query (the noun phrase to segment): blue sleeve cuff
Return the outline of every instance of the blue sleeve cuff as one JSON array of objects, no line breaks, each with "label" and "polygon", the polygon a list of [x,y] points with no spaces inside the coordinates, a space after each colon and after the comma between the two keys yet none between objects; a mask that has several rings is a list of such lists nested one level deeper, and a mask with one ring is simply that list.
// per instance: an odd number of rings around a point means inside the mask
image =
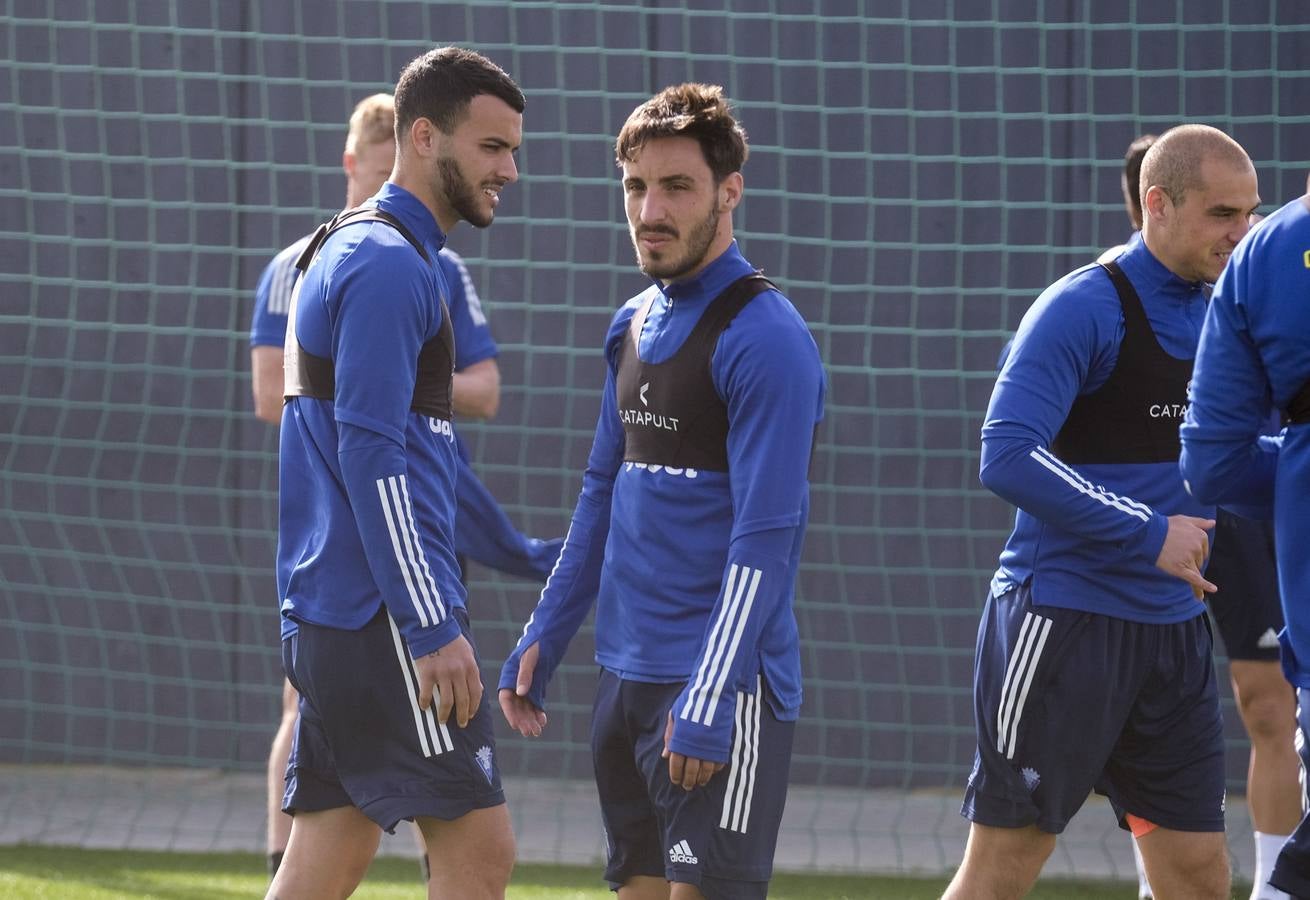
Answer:
[{"label": "blue sleeve cuff", "polygon": [[1139,553],[1153,564],[1159,557],[1160,553],[1163,548],[1168,531],[1168,518],[1155,511],[1147,525],[1144,539],[1139,549]]},{"label": "blue sleeve cuff", "polygon": [[[708,728],[690,723],[675,716],[673,733],[668,744],[669,750],[689,758],[727,764],[730,757],[732,737],[732,728]],[[732,723],[732,717],[727,720]]]},{"label": "blue sleeve cuff", "polygon": [[419,629],[416,633],[405,636],[411,656],[416,659],[434,652],[446,646],[458,638],[461,634],[460,624],[457,618],[450,614],[441,624],[427,628]]},{"label": "blue sleeve cuff", "polygon": [[507,659],[502,668],[497,690],[516,691],[518,671],[523,650],[535,642],[539,643],[538,660],[532,683],[529,688],[527,698],[537,709],[545,711],[545,697],[546,687],[554,670],[556,661],[551,658],[540,645],[540,638],[523,639]]},{"label": "blue sleeve cuff", "polygon": [[252,332],[250,339],[250,347],[270,346],[282,348],[285,342],[285,332],[277,334],[262,332]]},{"label": "blue sleeve cuff", "polygon": [[494,359],[498,357],[498,347],[493,341],[480,345],[475,345],[469,348],[461,346],[457,348],[457,363],[454,371],[460,372],[477,363],[489,359]]}]

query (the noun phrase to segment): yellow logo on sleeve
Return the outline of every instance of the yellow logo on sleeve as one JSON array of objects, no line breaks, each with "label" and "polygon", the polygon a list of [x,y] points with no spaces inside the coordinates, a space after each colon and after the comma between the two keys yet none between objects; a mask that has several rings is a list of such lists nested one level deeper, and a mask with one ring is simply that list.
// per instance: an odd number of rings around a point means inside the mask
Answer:
[{"label": "yellow logo on sleeve", "polygon": [[1304,265],[1306,268],[1310,268],[1310,250],[1306,250],[1304,253],[1303,258]]}]

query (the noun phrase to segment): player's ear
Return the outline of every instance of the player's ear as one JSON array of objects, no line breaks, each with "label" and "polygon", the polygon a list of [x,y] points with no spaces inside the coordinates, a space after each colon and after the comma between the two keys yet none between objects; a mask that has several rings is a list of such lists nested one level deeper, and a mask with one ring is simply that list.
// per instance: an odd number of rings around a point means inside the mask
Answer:
[{"label": "player's ear", "polygon": [[1144,204],[1143,208],[1144,214],[1158,220],[1165,216],[1167,208],[1172,206],[1172,202],[1165,190],[1160,185],[1152,185],[1146,192],[1143,198]]},{"label": "player's ear", "polygon": [[343,151],[342,158],[342,167],[344,172],[348,179],[353,178],[357,162],[355,154],[350,151]]},{"label": "player's ear", "polygon": [[718,195],[719,211],[723,213],[731,212],[740,202],[745,183],[740,172],[733,172],[726,176],[718,185]]},{"label": "player's ear", "polygon": [[[411,125],[409,131],[410,144],[418,151],[421,156],[428,156],[436,151],[439,132],[432,121],[424,117],[418,117]],[[398,146],[397,150],[398,156],[400,151]]]}]

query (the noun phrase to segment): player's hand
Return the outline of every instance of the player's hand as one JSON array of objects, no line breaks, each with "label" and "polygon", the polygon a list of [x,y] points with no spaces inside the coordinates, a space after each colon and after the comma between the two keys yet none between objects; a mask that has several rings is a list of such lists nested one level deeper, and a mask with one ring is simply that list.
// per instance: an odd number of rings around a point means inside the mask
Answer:
[{"label": "player's hand", "polygon": [[1175,515],[1168,518],[1168,530],[1165,541],[1155,564],[1160,569],[1187,582],[1192,588],[1195,597],[1200,600],[1206,593],[1212,593],[1218,590],[1217,586],[1205,579],[1201,572],[1210,549],[1207,531],[1215,526],[1214,520],[1182,515]]},{"label": "player's hand", "polygon": [[471,645],[461,633],[455,640],[433,652],[414,661],[420,685],[419,705],[423,710],[431,707],[435,695],[437,703],[436,715],[439,722],[446,723],[453,709],[458,727],[464,728],[476,712],[482,699],[483,687],[478,666]]},{"label": "player's hand", "polygon": [[689,791],[697,787],[704,787],[716,773],[725,768],[725,764],[688,757],[670,750],[669,745],[672,738],[674,724],[672,714],[670,710],[666,727],[662,757],[668,760],[671,781]]},{"label": "player's hand", "polygon": [[547,723],[547,717],[544,711],[538,708],[527,698],[539,656],[539,643],[534,641],[521,655],[515,690],[501,689],[498,694],[499,702],[506,720],[511,727],[525,737],[539,737]]}]

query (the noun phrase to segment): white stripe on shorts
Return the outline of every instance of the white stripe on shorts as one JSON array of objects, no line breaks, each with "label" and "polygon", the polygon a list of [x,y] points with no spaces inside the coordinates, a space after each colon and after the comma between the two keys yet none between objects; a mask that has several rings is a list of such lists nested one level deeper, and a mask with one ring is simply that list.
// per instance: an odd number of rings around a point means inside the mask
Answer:
[{"label": "white stripe on shorts", "polygon": [[1013,758],[1016,747],[1018,726],[1022,716],[1030,687],[1053,621],[1030,612],[1025,613],[1017,644],[1009,660],[1003,685],[998,713],[997,738],[997,750],[1009,759]]},{"label": "white stripe on shorts", "polygon": [[755,695],[737,692],[734,741],[730,756],[730,769],[719,827],[723,829],[745,834],[747,830],[759,758],[760,719],[763,700],[761,680],[757,675]]},{"label": "white stripe on shorts", "polygon": [[418,701],[418,677],[412,659],[394,620],[388,611],[387,617],[410,702],[420,746],[425,757],[431,757],[455,749],[446,725],[436,721],[435,712],[440,697],[434,687],[432,704],[425,710],[420,707]]}]

